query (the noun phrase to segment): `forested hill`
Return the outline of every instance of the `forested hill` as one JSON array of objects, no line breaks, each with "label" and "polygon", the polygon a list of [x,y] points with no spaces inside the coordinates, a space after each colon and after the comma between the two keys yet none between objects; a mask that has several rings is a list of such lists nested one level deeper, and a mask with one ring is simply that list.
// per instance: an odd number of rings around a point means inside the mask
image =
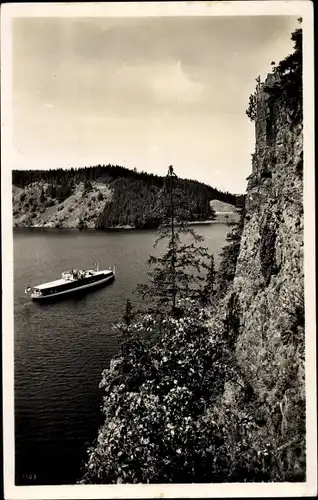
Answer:
[{"label": "forested hill", "polygon": [[[98,166],[64,170],[60,169],[48,170],[16,170],[12,171],[13,195],[13,220],[15,226],[105,228],[128,226],[140,228],[157,227],[160,222],[157,203],[164,185],[164,177],[128,169],[123,167],[110,165],[104,166]],[[210,200],[217,200],[236,205],[236,196],[196,181],[178,178],[176,181],[189,204],[190,220],[207,220],[213,218],[214,213],[210,206]]]}]

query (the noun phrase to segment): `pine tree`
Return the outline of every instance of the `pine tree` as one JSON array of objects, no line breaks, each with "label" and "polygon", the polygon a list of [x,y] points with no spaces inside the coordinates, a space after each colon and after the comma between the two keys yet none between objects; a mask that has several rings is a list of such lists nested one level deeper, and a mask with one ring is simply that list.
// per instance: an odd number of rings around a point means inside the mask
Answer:
[{"label": "pine tree", "polygon": [[[186,221],[189,220],[189,201],[185,197],[184,193],[178,189],[177,178],[172,166],[170,166],[158,204],[161,210],[162,220],[154,246],[155,248],[161,240],[167,240],[166,248],[163,254],[159,257],[151,255],[147,263],[151,268],[148,274],[150,283],[138,287],[139,293],[143,299],[151,298],[147,305],[148,311],[157,314],[169,314],[176,316],[182,312],[178,307],[178,300],[186,298],[198,299],[202,293],[203,270],[207,268],[207,261],[210,257],[206,248],[199,245],[204,238],[196,233]],[[193,241],[188,242],[189,238]]]},{"label": "pine tree", "polygon": [[44,191],[42,187],[39,199],[40,203],[42,204],[44,203],[46,198],[45,197]]},{"label": "pine tree", "polygon": [[210,262],[207,273],[205,285],[203,289],[202,296],[202,301],[203,303],[207,303],[208,301],[212,302],[213,296],[215,292],[215,281],[216,275],[215,270],[214,255],[212,254],[210,258]]},{"label": "pine tree", "polygon": [[237,261],[240,249],[241,239],[244,228],[244,224],[246,213],[245,200],[240,210],[240,217],[238,222],[234,224],[231,230],[226,236],[227,245],[222,248],[220,254],[220,264],[218,269],[216,283],[217,293],[223,295],[226,293],[229,285],[234,279]]},{"label": "pine tree", "polygon": [[125,311],[123,317],[124,322],[127,327],[130,325],[134,317],[133,308],[130,299],[127,299],[126,302]]}]

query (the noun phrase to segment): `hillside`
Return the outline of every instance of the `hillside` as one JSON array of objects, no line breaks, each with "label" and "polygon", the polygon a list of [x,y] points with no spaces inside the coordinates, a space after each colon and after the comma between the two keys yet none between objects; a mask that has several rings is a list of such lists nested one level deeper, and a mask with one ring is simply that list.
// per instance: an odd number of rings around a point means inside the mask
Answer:
[{"label": "hillside", "polygon": [[77,185],[69,196],[62,200],[53,197],[49,195],[50,185],[43,181],[28,184],[24,189],[13,186],[13,209],[14,227],[36,227],[59,228],[65,227],[72,228],[79,228],[83,227],[92,228],[96,227],[97,218],[104,208],[106,202],[110,201],[112,197],[112,192],[104,183],[92,182],[92,189],[85,189],[85,185],[82,182]]},{"label": "hillside", "polygon": [[236,206],[232,204],[221,201],[216,199],[210,201],[210,207],[214,212],[215,216],[215,220],[221,223],[237,223],[239,220],[239,212]]},{"label": "hillside", "polygon": [[[163,177],[127,169],[122,167],[108,165],[80,169],[36,171],[13,171],[12,179],[13,187],[13,223],[15,227],[80,228],[92,228],[103,229],[121,227],[150,228],[159,226],[160,221],[160,201],[164,183]],[[236,197],[227,192],[223,192],[199,182],[183,179],[177,179],[178,185],[187,203],[187,210],[190,214],[190,221],[210,220],[214,218],[214,210],[209,206],[212,199],[235,204]]]}]

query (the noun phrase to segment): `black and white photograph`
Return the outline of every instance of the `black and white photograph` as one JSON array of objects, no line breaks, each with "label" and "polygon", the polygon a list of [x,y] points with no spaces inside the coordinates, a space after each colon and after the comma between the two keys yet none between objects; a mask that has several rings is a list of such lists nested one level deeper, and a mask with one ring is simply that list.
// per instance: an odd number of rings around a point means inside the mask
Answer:
[{"label": "black and white photograph", "polygon": [[220,2],[124,2],[3,5],[1,10],[2,190],[2,252],[4,477],[5,499],[66,498],[112,498],[316,495],[316,457],[314,195],[313,107],[313,18],[311,1]]}]

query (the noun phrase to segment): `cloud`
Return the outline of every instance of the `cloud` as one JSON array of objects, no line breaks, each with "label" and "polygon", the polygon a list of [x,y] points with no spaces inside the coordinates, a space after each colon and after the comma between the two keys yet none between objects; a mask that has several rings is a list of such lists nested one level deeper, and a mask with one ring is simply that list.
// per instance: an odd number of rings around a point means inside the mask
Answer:
[{"label": "cloud", "polygon": [[54,108],[54,105],[51,103],[45,103],[43,106],[48,109],[50,109]]},{"label": "cloud", "polygon": [[180,61],[170,61],[161,63],[132,65],[121,65],[110,75],[107,83],[113,90],[113,96],[122,92],[127,99],[128,94],[135,103],[140,101],[143,105],[148,101],[149,105],[160,104],[170,104],[178,102],[186,104],[200,101],[202,97],[205,86],[202,82],[194,80],[189,73],[184,70]]},{"label": "cloud", "polygon": [[199,100],[205,87],[200,82],[196,82],[187,75],[182,68],[181,62],[177,60],[177,64],[169,65],[159,71],[153,76],[152,87],[156,96],[160,100],[166,102],[176,101],[187,102],[193,102]]}]

